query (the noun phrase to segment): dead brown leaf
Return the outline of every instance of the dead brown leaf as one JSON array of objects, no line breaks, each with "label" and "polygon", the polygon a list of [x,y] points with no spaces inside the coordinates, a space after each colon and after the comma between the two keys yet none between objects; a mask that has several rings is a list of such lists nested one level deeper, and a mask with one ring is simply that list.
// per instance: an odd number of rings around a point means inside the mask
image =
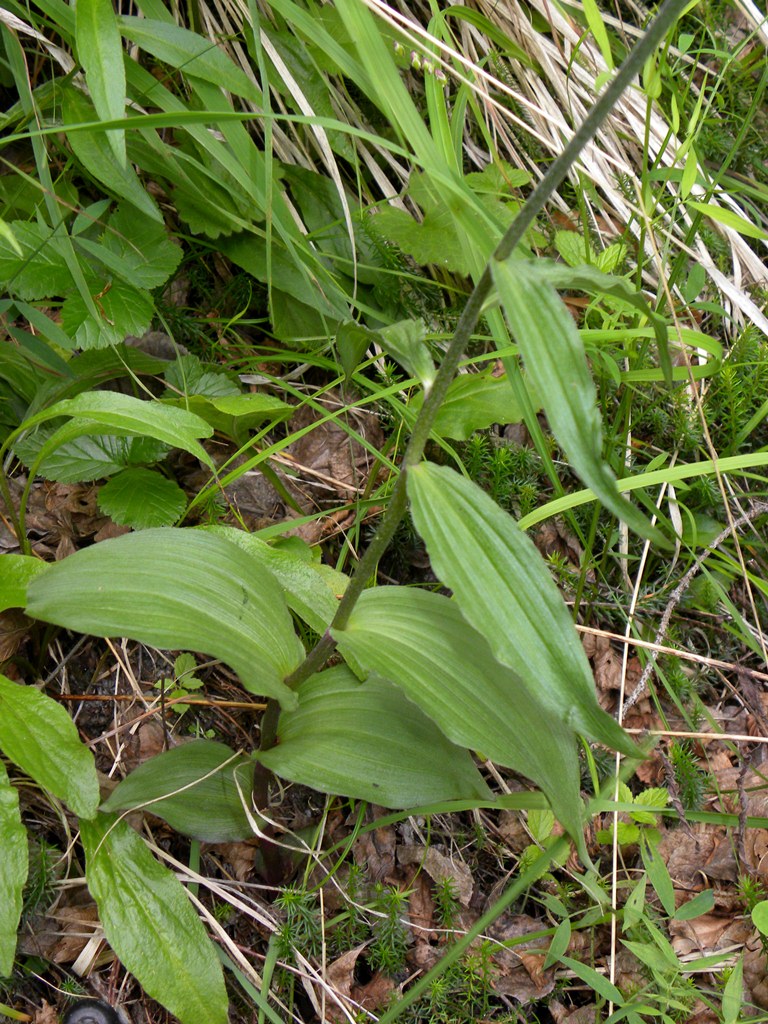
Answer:
[{"label": "dead brown leaf", "polygon": [[473,880],[471,872],[465,863],[457,859],[446,856],[437,845],[433,845],[427,848],[417,844],[403,844],[397,848],[397,861],[401,866],[418,865],[436,884],[446,880],[450,882],[457,899],[465,907],[469,905],[473,891]]},{"label": "dead brown leaf", "polygon": [[[501,946],[493,949],[493,961],[496,967],[496,972],[492,982],[494,989],[501,994],[512,998],[523,1005],[540,999],[552,992],[556,980],[554,967],[542,972],[541,966],[550,941],[548,936],[517,943],[511,947]],[[528,934],[541,930],[541,921],[526,915],[502,915],[489,930],[490,937],[500,942],[507,942],[512,939],[520,939]],[[542,950],[538,954],[533,950]]]}]

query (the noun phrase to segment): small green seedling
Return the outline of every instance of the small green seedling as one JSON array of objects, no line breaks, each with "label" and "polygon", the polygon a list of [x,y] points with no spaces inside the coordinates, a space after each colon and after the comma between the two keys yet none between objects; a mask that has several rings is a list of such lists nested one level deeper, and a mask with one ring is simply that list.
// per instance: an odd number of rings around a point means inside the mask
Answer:
[{"label": "small green seedling", "polygon": [[164,690],[166,699],[175,702],[171,705],[174,712],[180,716],[189,710],[190,705],[182,701],[176,702],[200,689],[203,685],[203,681],[195,675],[198,666],[192,654],[184,652],[175,659],[174,664],[173,677],[166,677],[155,683],[155,688]]}]

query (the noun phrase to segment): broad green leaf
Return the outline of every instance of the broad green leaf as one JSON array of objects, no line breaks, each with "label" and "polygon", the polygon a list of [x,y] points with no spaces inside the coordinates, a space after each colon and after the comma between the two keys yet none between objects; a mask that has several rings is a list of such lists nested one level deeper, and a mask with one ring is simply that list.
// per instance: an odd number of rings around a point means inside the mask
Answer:
[{"label": "broad green leaf", "polygon": [[93,821],[81,823],[81,836],[86,855],[86,876],[88,887],[98,906],[100,920],[109,943],[125,968],[136,977],[143,989],[185,1024],[228,1024],[228,1004],[220,962],[200,920],[176,876],[156,860],[138,834],[124,822],[100,813]]},{"label": "broad green leaf", "polygon": [[435,573],[453,591],[464,618],[484,635],[498,661],[512,668],[535,701],[555,718],[595,741],[637,757],[637,749],[617,723],[597,703],[591,670],[566,606],[537,549],[512,518],[478,487],[449,468],[424,463],[408,471],[408,488],[414,523],[426,545]]},{"label": "broad green leaf", "polygon": [[98,508],[118,525],[126,525],[138,530],[171,525],[178,520],[186,507],[187,501],[184,491],[173,481],[158,472],[143,468],[124,469],[99,489]]},{"label": "broad green leaf", "polygon": [[101,807],[102,811],[109,812],[140,808],[160,817],[179,833],[209,842],[227,842],[251,837],[254,831],[243,806],[250,806],[254,767],[253,760],[235,752],[222,743],[201,739],[180,745],[147,760],[122,780]]},{"label": "broad green leaf", "polygon": [[694,209],[720,224],[735,231],[744,236],[762,240],[768,240],[768,233],[756,224],[731,210],[711,203],[704,203],[687,199],[686,205]]},{"label": "broad green leaf", "polygon": [[88,818],[95,814],[99,803],[98,783],[93,755],[80,740],[76,728],[66,710],[35,687],[16,683],[0,674],[0,750],[35,781],[65,802],[72,811],[81,817]]},{"label": "broad green leaf", "polygon": [[390,355],[405,368],[409,375],[420,380],[426,390],[430,388],[436,373],[434,362],[425,342],[426,328],[421,320],[405,320],[382,328],[377,333],[376,338],[386,353]]},{"label": "broad green leaf", "polygon": [[227,374],[206,367],[197,356],[189,354],[179,356],[165,370],[164,377],[172,395],[191,396],[201,396],[207,398],[214,398],[240,394],[240,388]]},{"label": "broad green leaf", "polygon": [[[88,482],[107,478],[131,466],[162,461],[170,451],[169,446],[149,437],[136,435],[129,437],[97,434],[76,437],[59,445],[48,455],[36,463],[35,474],[49,480],[67,483]],[[14,445],[14,452],[23,464],[29,467],[33,465],[46,444],[54,437],[56,431],[48,426],[44,426]]]},{"label": "broad green leaf", "polygon": [[255,425],[269,421],[278,422],[288,418],[296,411],[293,407],[273,396],[261,393],[247,394],[238,393],[214,397],[210,397],[194,394],[187,398],[165,398],[163,402],[194,412],[203,419],[215,430],[229,437],[235,438]]},{"label": "broad green leaf", "polygon": [[535,691],[495,659],[485,639],[464,620],[457,604],[444,596],[410,588],[381,586],[363,593],[352,612],[346,629],[332,631],[342,653],[353,656],[362,666],[391,680],[457,745],[469,747],[533,780],[545,792],[557,817],[575,838],[580,837],[582,821],[577,753],[574,734],[538,700]]},{"label": "broad green leaf", "polygon": [[352,321],[340,324],[336,333],[336,347],[341,365],[347,380],[350,379],[362,360],[367,350],[376,339],[376,333]]},{"label": "broad green leaf", "polygon": [[389,681],[373,676],[361,684],[347,667],[339,666],[311,677],[298,688],[299,704],[297,710],[281,713],[278,726],[278,745],[257,755],[260,761],[279,775],[327,793],[340,794],[391,807],[404,808],[443,800],[464,799],[487,800],[490,794],[468,752],[449,742],[436,726]]},{"label": "broad green leaf", "polygon": [[216,43],[182,27],[157,20],[132,16],[118,17],[118,23],[123,34],[142,49],[164,62],[182,71],[184,75],[202,79],[236,94],[252,100],[259,100],[258,90],[241,69],[236,66],[221,47]]},{"label": "broad green leaf", "polygon": [[92,428],[81,432],[94,433],[106,431],[131,435],[147,436],[188,452],[213,470],[211,458],[196,438],[209,437],[213,432],[210,426],[193,413],[156,402],[149,402],[115,392],[84,392],[71,399],[65,399],[32,416],[22,425],[27,429],[45,421],[60,417],[71,417]]},{"label": "broad green leaf", "polygon": [[0,288],[11,295],[30,300],[69,295],[76,288],[67,264],[62,243],[58,235],[48,228],[39,224],[13,220],[9,225],[23,254],[19,256],[15,248],[6,237],[0,235]]},{"label": "broad green leaf", "polygon": [[564,451],[573,470],[608,509],[639,534],[667,546],[666,541],[638,510],[619,494],[615,477],[602,458],[602,425],[594,384],[589,372],[581,338],[571,317],[551,284],[542,280],[525,261],[493,262],[493,274],[506,315],[534,387],[542,402],[553,432]]},{"label": "broad green leaf", "polygon": [[768,935],[768,900],[762,900],[755,905],[751,913],[751,919],[756,929],[763,935]]},{"label": "broad green leaf", "polygon": [[[121,166],[116,162],[105,132],[93,131],[72,131],[66,133],[66,139],[76,158],[90,175],[98,182],[101,189],[123,198],[156,222],[163,223],[163,217],[155,203],[140,181],[131,163]],[[86,97],[73,86],[61,88],[63,98],[62,109],[64,128],[97,120],[95,110]]]},{"label": "broad green leaf", "polygon": [[[504,424],[521,422],[522,414],[506,376],[496,377],[489,371],[479,373],[463,374],[455,378],[450,384],[445,398],[439,409],[432,429],[437,435],[458,440],[466,440],[477,430],[485,429],[495,423]],[[411,403],[411,408],[419,409],[423,403],[423,397],[420,393]]]},{"label": "broad green leaf", "polygon": [[10,608],[25,608],[27,587],[31,579],[48,569],[48,564],[37,557],[15,554],[4,554],[0,560],[0,612]]},{"label": "broad green leaf", "polygon": [[675,920],[692,920],[698,917],[711,912],[714,908],[715,896],[714,890],[710,889],[705,889],[679,907],[673,916]]},{"label": "broad green leaf", "polygon": [[[86,83],[101,121],[121,120],[124,116],[126,87],[122,45],[114,8],[111,0],[78,0],[75,9],[75,32],[78,57],[85,72]],[[109,130],[106,135],[119,166],[126,166],[127,162],[124,130]]]},{"label": "broad green leaf", "polygon": [[90,274],[87,279],[90,292],[96,297],[99,319],[91,315],[83,298],[79,293],[68,295],[61,310],[63,328],[75,339],[77,347],[84,349],[97,349],[121,343],[128,335],[140,336],[149,329],[154,312],[154,306],[149,292],[135,287],[124,280],[106,275],[99,277]]},{"label": "broad green leaf", "polygon": [[284,707],[296,706],[296,696],[281,682],[302,660],[304,651],[294,632],[291,617],[280,588],[273,575],[248,554],[222,538],[201,531],[166,528],[125,535],[79,551],[55,565],[29,585],[27,612],[34,617],[95,636],[124,636],[163,648],[190,650],[218,657],[235,668],[244,687],[251,692],[277,698]]},{"label": "broad green leaf", "polygon": [[19,813],[19,800],[17,791],[10,783],[5,767],[0,760],[0,849],[3,853],[0,857],[0,978],[9,978],[12,973],[19,923],[23,902],[23,891],[28,872],[28,857],[27,834]]},{"label": "broad green leaf", "polygon": [[289,607],[318,633],[322,634],[328,626],[336,613],[338,603],[346,588],[348,577],[321,563],[308,562],[289,551],[274,547],[253,534],[249,534],[242,530],[224,526],[210,526],[205,531],[221,536],[247,551],[252,558],[274,575],[285,593],[285,598]]},{"label": "broad green leaf", "polygon": [[75,240],[77,246],[103,265],[112,274],[121,278],[130,285],[150,290],[164,284],[177,267],[182,255],[180,247],[171,242],[162,224],[125,206],[112,215],[99,243],[82,237]]}]

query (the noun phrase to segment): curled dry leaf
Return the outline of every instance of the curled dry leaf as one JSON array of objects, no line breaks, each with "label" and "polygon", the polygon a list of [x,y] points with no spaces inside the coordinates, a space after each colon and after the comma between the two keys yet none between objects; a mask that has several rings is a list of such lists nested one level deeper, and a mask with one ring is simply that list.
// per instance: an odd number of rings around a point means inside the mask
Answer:
[{"label": "curled dry leaf", "polygon": [[446,856],[437,846],[424,847],[417,844],[407,844],[397,848],[397,862],[402,866],[417,865],[430,876],[434,883],[441,883],[447,880],[451,883],[455,896],[464,907],[469,905],[473,891],[473,881],[471,871],[465,863],[457,859]]},{"label": "curled dry leaf", "polygon": [[755,930],[746,942],[743,959],[743,977],[745,992],[745,1002],[752,1002],[761,1009],[768,1010],[768,961],[763,950],[762,936]]}]

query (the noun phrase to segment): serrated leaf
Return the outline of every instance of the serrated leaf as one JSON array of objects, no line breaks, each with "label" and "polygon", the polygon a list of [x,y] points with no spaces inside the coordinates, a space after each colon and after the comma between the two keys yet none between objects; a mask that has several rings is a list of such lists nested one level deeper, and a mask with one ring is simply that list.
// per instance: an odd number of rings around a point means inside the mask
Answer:
[{"label": "serrated leaf", "polygon": [[[130,162],[123,167],[115,161],[110,145],[103,131],[66,131],[66,139],[76,158],[90,175],[99,183],[99,188],[127,200],[134,207],[158,223],[163,224],[163,217],[153,200],[141,183]],[[83,123],[89,123],[97,120],[94,108],[79,90],[72,86],[62,89],[63,98],[62,107],[64,129]]]},{"label": "serrated leaf", "polygon": [[29,582],[37,575],[47,570],[49,564],[36,557],[16,554],[4,554],[0,560],[0,613],[10,608],[23,608],[26,604],[26,593]]},{"label": "serrated leaf", "polygon": [[200,396],[208,398],[216,398],[231,395],[240,395],[240,388],[225,374],[205,367],[197,356],[190,354],[180,356],[166,368],[164,375],[167,384],[173,395],[192,396]]},{"label": "serrated leaf", "polygon": [[0,235],[0,285],[4,290],[23,299],[32,300],[68,295],[74,291],[75,285],[65,259],[61,242],[52,230],[39,224],[13,221],[8,225],[13,231],[17,244],[23,255],[19,256],[7,238]]},{"label": "serrated leaf", "polygon": [[392,207],[388,207],[372,216],[372,224],[375,231],[414,259],[420,265],[434,264],[467,277],[471,272],[471,265],[457,234],[453,213],[447,208],[428,213],[420,224],[406,211]]},{"label": "serrated leaf", "polygon": [[[638,825],[623,821],[617,821],[615,833],[617,843],[622,846],[633,845],[639,842],[641,833]],[[596,837],[598,842],[607,845],[611,845],[614,840],[614,827],[612,822],[610,829],[602,829],[597,832]]]},{"label": "serrated leaf", "polygon": [[12,973],[19,924],[23,903],[23,892],[28,872],[28,854],[27,833],[20,816],[18,792],[10,783],[5,767],[0,760],[0,849],[3,853],[0,857],[0,978],[9,978]]},{"label": "serrated leaf", "polygon": [[582,820],[575,737],[537,698],[533,687],[527,687],[511,670],[496,662],[485,639],[464,620],[457,604],[441,595],[409,588],[381,586],[363,593],[354,608],[345,629],[332,631],[341,652],[352,657],[364,668],[390,679],[459,746],[466,746],[532,779],[546,794],[556,815],[574,838],[580,837]]},{"label": "serrated leaf", "polygon": [[166,528],[125,535],[76,552],[33,581],[28,588],[27,612],[32,616],[77,631],[105,637],[124,636],[163,648],[192,650],[219,658],[234,667],[247,691],[277,698],[283,706],[295,707],[296,697],[282,682],[304,656],[282,593],[273,575],[245,552],[221,538],[200,531]]},{"label": "serrated leaf", "polygon": [[[634,799],[634,802],[637,807],[648,807],[660,809],[666,807],[669,801],[669,791],[664,788],[650,788],[640,792]],[[659,816],[648,811],[638,810],[630,812],[633,820],[639,823],[652,825],[656,823]]]},{"label": "serrated leaf", "polygon": [[[432,428],[437,435],[458,440],[466,440],[477,430],[485,429],[493,424],[505,424],[521,422],[522,414],[506,376],[494,377],[491,371],[473,374],[461,374],[450,383],[446,396],[439,409]],[[411,403],[411,408],[419,409],[423,403],[423,395],[418,395]]]},{"label": "serrated leaf", "polygon": [[253,829],[244,808],[249,806],[255,762],[221,743],[200,739],[173,748],[147,760],[120,782],[101,807],[102,811],[109,812],[141,808],[161,818],[181,834],[209,842],[229,842],[253,836]]},{"label": "serrated leaf", "polygon": [[[114,7],[111,0],[78,0],[75,10],[75,34],[78,57],[85,72],[86,83],[101,121],[119,120],[124,116],[126,87],[121,38],[117,25]],[[110,130],[106,133],[110,145],[119,166],[125,166],[127,162],[124,131]]]},{"label": "serrated leaf", "polygon": [[0,674],[0,748],[6,756],[38,783],[65,802],[73,812],[84,818],[93,817],[99,804],[98,783],[93,755],[81,742],[76,728],[66,710],[35,687],[15,683]]},{"label": "serrated leaf", "polygon": [[164,226],[121,205],[110,218],[102,239],[104,247],[112,251],[120,258],[129,282],[146,289],[152,289],[165,283],[178,267],[182,256],[182,249],[170,240]]},{"label": "serrated leaf", "polygon": [[185,493],[177,484],[160,473],[144,468],[124,469],[99,489],[98,508],[117,524],[129,526],[137,530],[172,525],[182,515],[187,503]]},{"label": "serrated leaf", "polygon": [[89,277],[88,284],[100,315],[98,321],[91,316],[80,293],[70,294],[63,304],[61,309],[62,325],[80,349],[97,349],[121,343],[128,335],[141,336],[149,329],[154,312],[154,304],[148,292],[137,288],[118,278],[108,278],[94,279]]},{"label": "serrated leaf", "polygon": [[118,23],[123,34],[142,49],[175,68],[182,70],[185,75],[202,79],[237,95],[258,101],[259,93],[255,86],[216,43],[189,30],[168,22],[135,16],[123,16],[118,18]]},{"label": "serrated leaf", "polygon": [[415,526],[425,541],[432,565],[439,578],[453,591],[464,618],[484,635],[497,659],[514,670],[532,698],[545,709],[547,719],[555,718],[592,739],[637,757],[637,749],[623,730],[597,703],[591,670],[564,601],[533,542],[520,530],[514,519],[502,510],[479,487],[448,468],[425,463],[408,470],[408,489]]},{"label": "serrated leaf", "polygon": [[554,246],[561,257],[571,268],[583,264],[591,253],[587,249],[587,242],[582,235],[573,231],[557,230],[554,237]]},{"label": "serrated leaf", "polygon": [[[210,437],[212,430],[207,423],[192,413],[156,402],[149,402],[115,392],[84,392],[70,399],[59,401],[29,418],[24,425],[28,429],[52,419],[69,416],[73,419],[74,437],[79,433],[92,435],[101,430],[112,431],[118,434],[145,436],[188,452],[213,469],[211,458],[197,440],[198,437]],[[44,459],[48,454],[47,448],[67,440],[66,431],[59,428],[41,449]]]},{"label": "serrated leaf", "polygon": [[619,493],[615,476],[602,458],[602,420],[598,409],[595,387],[586,362],[582,340],[572,318],[552,286],[524,260],[493,262],[493,274],[506,315],[534,387],[542,402],[553,433],[567,456],[573,470],[609,510],[640,535],[668,547],[666,540],[641,512]]},{"label": "serrated leaf", "polygon": [[240,529],[223,526],[210,526],[205,531],[221,536],[247,551],[257,562],[269,570],[277,579],[284,591],[288,606],[319,634],[323,633],[336,613],[339,601],[348,583],[348,577],[326,565],[310,563],[285,550],[274,547],[253,534],[249,534]]},{"label": "serrated leaf", "polygon": [[[110,477],[131,465],[161,461],[171,449],[169,445],[148,437],[127,437],[97,434],[73,438],[60,446],[36,465],[36,474],[46,479],[66,483],[93,481]],[[56,433],[55,429],[45,426],[14,445],[14,452],[25,466],[31,466],[44,446]]]},{"label": "serrated leaf", "polygon": [[109,943],[126,969],[135,976],[145,991],[164,1006],[184,1024],[228,1024],[228,1004],[220,962],[198,916],[176,876],[154,858],[141,838],[125,822],[100,813],[93,821],[81,823],[81,836],[86,855],[86,876],[89,890],[97,902],[100,920]]},{"label": "serrated leaf", "polygon": [[453,799],[487,800],[490,793],[467,752],[449,742],[436,726],[389,681],[372,676],[363,684],[343,665],[311,677],[298,688],[299,704],[297,710],[281,713],[278,725],[278,745],[257,755],[259,760],[278,775],[329,793],[337,793],[391,807],[402,808]]}]

